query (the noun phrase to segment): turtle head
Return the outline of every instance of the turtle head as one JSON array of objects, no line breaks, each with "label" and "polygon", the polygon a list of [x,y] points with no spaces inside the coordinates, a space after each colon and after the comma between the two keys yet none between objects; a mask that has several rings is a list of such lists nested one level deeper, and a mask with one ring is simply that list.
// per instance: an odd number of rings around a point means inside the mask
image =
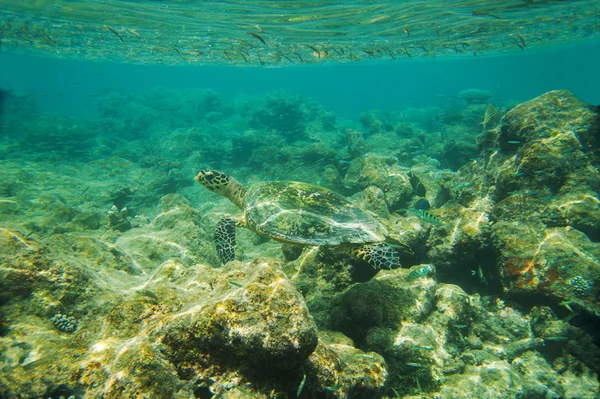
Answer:
[{"label": "turtle head", "polygon": [[228,187],[231,177],[224,173],[214,170],[201,170],[195,178],[199,183],[209,190],[222,194],[224,190]]},{"label": "turtle head", "polygon": [[195,178],[198,182],[209,190],[217,193],[229,199],[237,206],[241,209],[244,209],[245,203],[246,188],[235,179],[227,174],[214,170],[201,170]]}]

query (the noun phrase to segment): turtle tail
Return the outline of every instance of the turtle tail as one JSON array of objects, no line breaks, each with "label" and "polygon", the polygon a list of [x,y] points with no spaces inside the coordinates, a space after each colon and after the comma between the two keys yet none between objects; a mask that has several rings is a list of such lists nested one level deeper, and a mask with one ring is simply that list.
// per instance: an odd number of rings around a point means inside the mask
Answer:
[{"label": "turtle tail", "polygon": [[376,244],[366,244],[356,248],[354,252],[357,257],[368,263],[376,269],[393,269],[401,267],[400,258],[400,253],[393,246],[383,243],[378,243]]},{"label": "turtle tail", "polygon": [[214,239],[216,246],[217,253],[223,264],[225,264],[235,259],[236,241],[236,223],[233,219],[227,218],[223,218],[217,225],[214,235]]}]

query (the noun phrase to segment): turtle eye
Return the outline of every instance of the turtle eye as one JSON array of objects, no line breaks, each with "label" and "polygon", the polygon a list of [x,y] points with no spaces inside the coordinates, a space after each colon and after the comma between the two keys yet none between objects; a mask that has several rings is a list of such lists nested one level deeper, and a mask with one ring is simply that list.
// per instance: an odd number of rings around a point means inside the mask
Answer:
[{"label": "turtle eye", "polygon": [[208,183],[213,183],[216,179],[218,180],[220,173],[210,170],[202,170],[200,173],[204,181]]}]

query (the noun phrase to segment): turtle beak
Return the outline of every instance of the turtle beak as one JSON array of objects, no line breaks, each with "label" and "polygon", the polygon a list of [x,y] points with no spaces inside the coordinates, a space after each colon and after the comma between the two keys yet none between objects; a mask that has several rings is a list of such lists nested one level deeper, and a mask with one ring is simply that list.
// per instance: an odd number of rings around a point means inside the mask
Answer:
[{"label": "turtle beak", "polygon": [[207,171],[203,170],[202,170],[196,175],[195,180],[199,183],[204,186],[205,186],[208,181],[207,176]]},{"label": "turtle beak", "polygon": [[211,191],[214,191],[215,187],[214,186],[214,182],[216,175],[213,170],[201,170],[197,175],[195,178],[198,182],[200,184]]}]

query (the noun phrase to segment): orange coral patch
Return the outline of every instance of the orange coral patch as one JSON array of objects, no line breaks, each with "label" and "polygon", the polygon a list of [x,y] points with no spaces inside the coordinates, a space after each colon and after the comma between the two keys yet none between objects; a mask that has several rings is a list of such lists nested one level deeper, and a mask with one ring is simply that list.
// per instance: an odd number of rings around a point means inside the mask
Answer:
[{"label": "orange coral patch", "polygon": [[547,262],[539,262],[529,258],[510,257],[504,259],[501,270],[504,275],[509,281],[513,288],[522,289],[549,289],[560,277],[556,268],[547,268]]}]

